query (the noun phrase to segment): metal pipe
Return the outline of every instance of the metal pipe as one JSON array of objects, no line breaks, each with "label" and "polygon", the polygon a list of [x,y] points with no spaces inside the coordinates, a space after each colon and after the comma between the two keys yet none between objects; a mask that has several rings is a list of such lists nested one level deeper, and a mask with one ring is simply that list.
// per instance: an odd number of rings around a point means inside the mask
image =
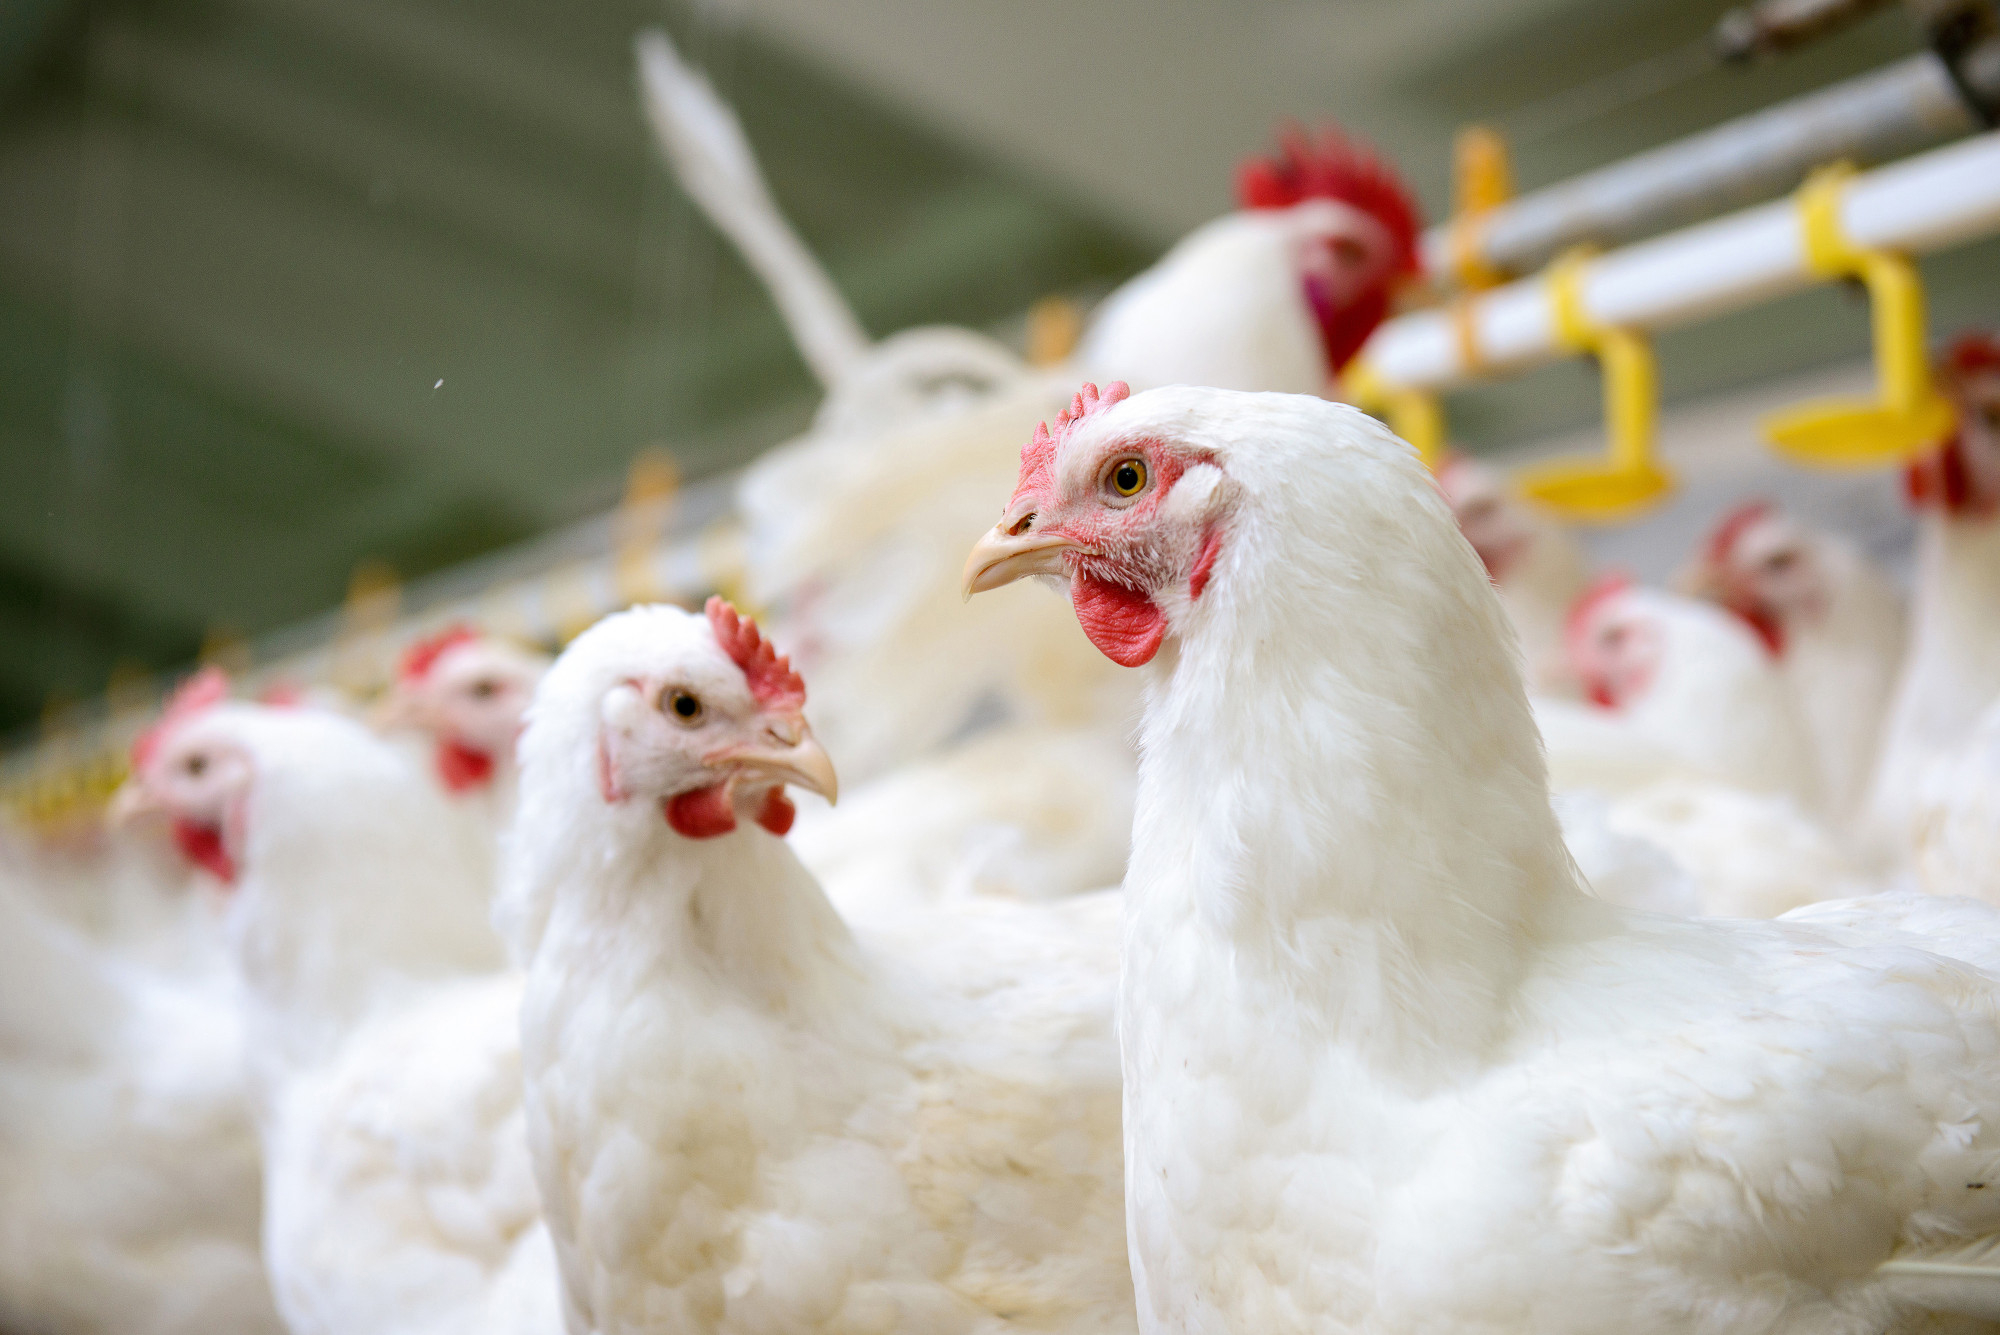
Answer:
[{"label": "metal pipe", "polygon": [[[1653,330],[1679,325],[1772,299],[1812,283],[1795,205],[1787,198],[1614,251],[1591,262],[1580,293],[1586,315],[1599,324]],[[1855,177],[1842,198],[1843,230],[1858,246],[1918,253],[1942,248],[2000,230],[2000,131],[1993,131]],[[1447,389],[1492,370],[1514,370],[1566,355],[1556,336],[1546,285],[1535,276],[1481,294],[1462,312],[1428,309],[1387,322],[1368,343],[1363,355],[1386,384],[1408,388]],[[1478,352],[1478,366],[1464,362],[1465,334]]]},{"label": "metal pipe", "polygon": [[[1925,53],[1516,199],[1472,221],[1433,227],[1423,235],[1423,255],[1428,272],[1448,278],[1454,273],[1453,227],[1470,225],[1470,252],[1492,268],[1515,274],[1535,269],[1579,241],[1610,245],[1788,190],[1815,164],[1843,157],[1879,162],[1981,128],[1947,65],[1935,54]],[[2000,98],[2000,41],[1988,41],[1959,63],[1959,78],[1994,85],[1973,90],[1988,98]]]}]

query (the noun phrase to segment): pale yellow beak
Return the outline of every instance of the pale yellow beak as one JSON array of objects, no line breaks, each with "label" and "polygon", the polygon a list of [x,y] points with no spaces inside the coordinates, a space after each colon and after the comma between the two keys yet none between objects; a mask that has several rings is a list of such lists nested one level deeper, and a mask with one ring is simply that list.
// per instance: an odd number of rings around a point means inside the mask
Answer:
[{"label": "pale yellow beak", "polygon": [[816,793],[832,804],[837,801],[837,776],[830,758],[801,719],[796,722],[797,740],[788,743],[775,737],[770,745],[735,747],[704,757],[704,763],[712,765],[730,765]]},{"label": "pale yellow beak", "polygon": [[106,820],[114,827],[122,827],[137,819],[158,813],[162,810],[137,779],[127,779],[115,792],[106,810]]},{"label": "pale yellow beak", "polygon": [[1062,559],[1062,551],[1075,549],[1077,544],[1068,537],[1055,533],[1009,535],[997,524],[974,545],[965,568],[963,591],[968,600],[974,594],[995,589],[1030,575],[1067,575],[1067,569]]}]

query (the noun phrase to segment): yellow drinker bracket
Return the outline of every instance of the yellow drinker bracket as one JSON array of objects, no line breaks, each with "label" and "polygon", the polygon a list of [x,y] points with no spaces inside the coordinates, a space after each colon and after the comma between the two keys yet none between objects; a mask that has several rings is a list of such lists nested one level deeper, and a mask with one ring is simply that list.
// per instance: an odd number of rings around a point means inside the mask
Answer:
[{"label": "yellow drinker bracket", "polygon": [[1357,360],[1347,371],[1343,379],[1343,387],[1356,406],[1385,419],[1393,431],[1414,447],[1425,464],[1434,472],[1442,462],[1445,444],[1445,428],[1442,408],[1437,396],[1421,390],[1387,384],[1372,365]]},{"label": "yellow drinker bracket", "polygon": [[1552,264],[1545,279],[1558,341],[1571,352],[1596,356],[1602,373],[1608,449],[1603,457],[1562,459],[1521,470],[1515,481],[1524,495],[1577,523],[1613,523],[1631,517],[1663,498],[1673,488],[1672,474],[1656,461],[1655,440],[1658,410],[1657,374],[1651,346],[1642,334],[1630,329],[1601,325],[1591,319],[1584,308],[1581,287],[1589,263],[1585,254],[1571,253]]},{"label": "yellow drinker bracket", "polygon": [[1931,381],[1925,338],[1924,294],[1916,267],[1908,257],[1892,251],[1858,248],[1845,233],[1841,217],[1842,196],[1855,169],[1845,163],[1815,171],[1795,196],[1807,265],[1816,277],[1829,280],[1859,277],[1869,296],[1877,388],[1875,400],[1840,398],[1812,402],[1772,415],[1764,423],[1765,434],[1777,449],[1800,462],[1828,467],[1868,467],[1902,463],[1950,433],[1955,412]]}]

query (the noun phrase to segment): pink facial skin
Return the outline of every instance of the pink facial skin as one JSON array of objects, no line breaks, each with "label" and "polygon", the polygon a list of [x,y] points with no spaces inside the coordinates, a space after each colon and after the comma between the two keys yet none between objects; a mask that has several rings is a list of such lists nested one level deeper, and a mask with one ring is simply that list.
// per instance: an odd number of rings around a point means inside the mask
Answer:
[{"label": "pink facial skin", "polygon": [[[1064,540],[1070,599],[1082,630],[1099,650],[1120,666],[1141,667],[1156,655],[1169,628],[1160,596],[1185,580],[1189,598],[1198,601],[1208,586],[1223,537],[1212,523],[1195,533],[1184,532],[1161,514],[1175,487],[1191,466],[1212,462],[1205,454],[1153,438],[1120,442],[1099,461],[1099,482],[1091,496],[1057,497],[1054,465],[1058,447],[1068,440],[1078,424],[1111,408],[1130,394],[1124,382],[1113,382],[1101,392],[1086,384],[1051,430],[1042,426],[1024,449],[1017,488],[1004,513],[1002,527],[1011,537],[1029,532]],[[1143,483],[1128,502],[1111,503],[1111,475],[1127,462],[1143,468]]]},{"label": "pink facial skin", "polygon": [[183,731],[187,724],[229,698],[229,679],[218,669],[210,666],[184,682],[167,703],[160,718],[135,739],[131,752],[132,783],[141,791],[149,807],[167,815],[174,846],[189,863],[210,873],[226,888],[235,885],[240,871],[230,844],[240,845],[244,812],[242,777],[247,773],[248,759],[233,751],[190,745]]},{"label": "pink facial skin", "polygon": [[518,653],[464,626],[455,626],[412,645],[403,656],[395,689],[400,721],[429,733],[434,738],[434,767],[441,783],[455,795],[483,789],[494,781],[499,757],[510,751],[535,682]]},{"label": "pink facial skin", "polygon": [[1781,609],[1773,596],[1779,583],[1796,579],[1796,571],[1785,568],[1785,563],[1799,559],[1795,553],[1751,551],[1767,544],[1748,541],[1781,522],[1772,502],[1758,499],[1740,504],[1720,517],[1703,547],[1701,567],[1721,605],[1751,628],[1774,657],[1782,657],[1786,647],[1786,628]]},{"label": "pink facial skin", "polygon": [[1570,613],[1564,641],[1570,664],[1590,702],[1606,709],[1621,709],[1644,694],[1657,672],[1662,648],[1658,627],[1626,608],[1623,597],[1633,586],[1629,576],[1611,575],[1601,578],[1577,600]]},{"label": "pink facial skin", "polygon": [[[804,720],[805,682],[762,636],[756,624],[720,598],[710,598],[705,611],[714,640],[741,673],[754,707],[744,716],[738,707],[708,708],[671,678],[627,678],[619,687],[645,703],[640,714],[627,713],[614,731],[600,732],[595,763],[599,794],[607,804],[618,804],[662,781],[657,771],[648,779],[644,755],[673,766],[657,806],[669,827],[687,839],[711,839],[737,829],[739,794],[752,821],[774,835],[785,836],[796,818],[796,808],[784,790],[787,782],[801,782],[823,795],[832,796],[832,772]],[[619,736],[645,739],[621,761]],[[675,732],[668,716],[684,704],[689,707],[678,716],[685,732]]]}]

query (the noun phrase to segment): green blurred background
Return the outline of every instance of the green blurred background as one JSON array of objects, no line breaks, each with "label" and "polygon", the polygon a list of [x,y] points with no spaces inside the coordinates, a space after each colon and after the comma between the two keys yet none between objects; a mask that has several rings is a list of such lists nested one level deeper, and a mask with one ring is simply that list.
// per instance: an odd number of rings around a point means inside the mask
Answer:
[{"label": "green blurred background", "polygon": [[[1340,3],[999,0],[752,0],[692,7],[647,0],[193,0],[107,3],[7,0],[0,26],[0,732],[28,727],[50,702],[95,695],[119,666],[171,668],[216,634],[253,636],[335,605],[363,561],[416,577],[608,507],[635,451],[664,445],[691,477],[727,468],[804,426],[818,394],[762,290],[667,177],[639,117],[629,42],[638,28],[663,23],[739,110],[780,202],[876,335],[932,320],[1010,331],[1038,296],[1099,294],[1230,203],[1230,169],[1283,118],[1337,118],[1396,157],[1435,217],[1445,209],[1451,131],[1476,119],[1509,131],[1520,186],[1541,185],[1920,49],[1920,33],[1895,7],[1787,61],[1749,69],[1715,68],[1704,44],[1721,0],[1344,0]],[[1828,288],[1659,340],[1669,401],[1864,352],[1866,311],[1850,294]],[[1473,449],[1501,448],[1587,423],[1597,411],[1591,371],[1573,363],[1453,397],[1453,429]],[[1939,329],[2000,313],[2000,245],[1984,243],[1926,261]]]}]

